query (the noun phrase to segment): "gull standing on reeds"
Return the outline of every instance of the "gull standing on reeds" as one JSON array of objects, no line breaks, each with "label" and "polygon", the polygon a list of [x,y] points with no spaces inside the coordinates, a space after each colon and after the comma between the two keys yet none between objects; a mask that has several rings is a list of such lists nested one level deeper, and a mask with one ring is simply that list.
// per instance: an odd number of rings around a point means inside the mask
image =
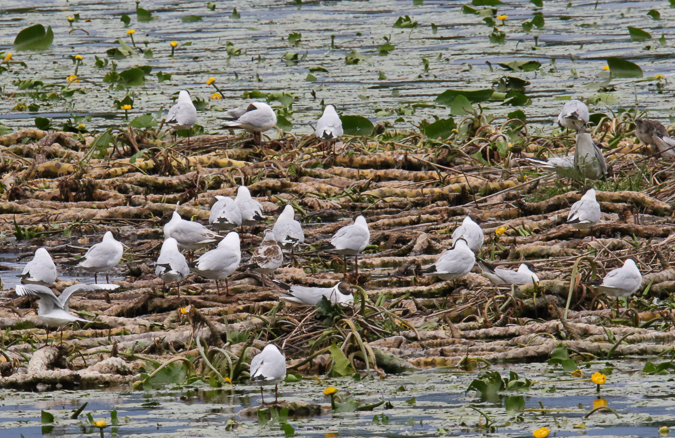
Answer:
[{"label": "gull standing on reeds", "polygon": [[446,281],[461,277],[469,273],[475,264],[475,256],[464,237],[459,237],[454,243],[453,247],[441,254],[438,260],[430,267],[421,272],[426,275],[434,275]]},{"label": "gull standing on reeds", "polygon": [[268,344],[262,351],[252,359],[250,367],[250,380],[260,385],[261,393],[261,403],[266,406],[263,396],[263,385],[275,385],[275,400],[274,404],[278,403],[278,383],[282,382],[286,376],[286,359],[282,352],[273,344]]},{"label": "gull standing on reeds", "polygon": [[636,127],[635,134],[642,143],[657,149],[662,157],[671,160],[675,157],[675,139],[670,137],[666,128],[659,122],[655,120],[637,119],[635,121]]},{"label": "gull standing on reeds", "polygon": [[578,100],[571,100],[566,102],[561,112],[558,117],[558,124],[562,130],[564,128],[577,131],[578,132],[585,132],[585,127],[588,122],[589,124],[589,110],[586,104]]},{"label": "gull standing on reeds", "polygon": [[57,275],[56,267],[48,251],[44,248],[38,248],[35,253],[34,257],[24,268],[21,275],[19,275],[22,284],[39,284],[47,286],[51,285],[55,282]]},{"label": "gull standing on reeds", "polygon": [[177,296],[180,297],[180,282],[189,275],[190,271],[185,257],[179,252],[177,241],[173,238],[169,237],[164,242],[161,249],[159,257],[156,264],[155,275],[163,280],[165,288],[167,283],[176,282],[177,288]]},{"label": "gull standing on reeds", "polygon": [[240,186],[237,191],[237,195],[235,201],[240,210],[242,219],[242,226],[250,226],[254,225],[259,221],[264,220],[262,205],[256,200],[252,198],[249,189],[245,186]]},{"label": "gull standing on reeds", "polygon": [[464,238],[468,244],[469,248],[476,253],[480,251],[484,241],[484,234],[481,227],[468,216],[466,216],[460,226],[455,229],[452,235],[453,246],[457,239]]},{"label": "gull standing on reeds", "polygon": [[218,245],[215,249],[209,251],[199,257],[196,262],[189,264],[192,271],[205,278],[216,280],[217,294],[220,295],[219,280],[225,280],[226,284],[226,295],[229,295],[229,285],[228,278],[239,266],[241,260],[240,241],[238,233],[234,232],[230,232]]},{"label": "gull standing on reeds", "polygon": [[280,294],[280,300],[285,301],[314,306],[324,297],[333,304],[343,304],[350,305],[354,303],[354,298],[348,283],[342,282],[338,282],[335,286],[327,288],[317,287],[309,287],[297,285],[290,285],[274,279],[272,281],[278,286],[284,290],[284,292],[274,291]]},{"label": "gull standing on reeds", "polygon": [[283,264],[283,253],[281,248],[275,239],[275,233],[271,230],[265,230],[264,238],[254,254],[251,258],[249,264],[243,267],[249,270],[262,274],[270,275]]},{"label": "gull standing on reeds", "polygon": [[[165,123],[172,128],[174,132],[180,130],[190,130],[197,120],[197,112],[196,108],[192,102],[189,92],[183,89],[179,94],[178,99],[176,104],[170,108]],[[190,143],[190,138],[188,132],[188,146]]]},{"label": "gull standing on reeds", "polygon": [[212,226],[218,230],[224,230],[228,231],[242,225],[242,215],[238,204],[231,198],[218,195],[214,197],[218,200],[212,207],[210,211],[209,222]]},{"label": "gull standing on reeds", "polygon": [[284,250],[291,250],[293,256],[295,246],[304,243],[304,233],[300,222],[294,219],[294,209],[291,204],[286,206],[278,218],[273,228],[275,239]]},{"label": "gull standing on reeds", "polygon": [[538,276],[525,264],[520,265],[517,271],[508,270],[492,266],[483,260],[479,259],[478,258],[477,263],[485,277],[489,279],[493,284],[498,285],[506,284],[511,285],[522,285],[530,283],[539,282]]},{"label": "gull standing on reeds", "polygon": [[241,128],[252,134],[256,145],[262,144],[262,133],[273,128],[277,122],[277,118],[273,109],[265,103],[259,102],[254,102],[245,107],[237,108],[233,110],[229,110],[225,115],[226,120],[231,120],[222,126],[229,128]]},{"label": "gull standing on reeds", "polygon": [[26,285],[16,285],[16,292],[18,296],[35,295],[39,296],[38,307],[38,315],[42,320],[47,328],[47,339],[48,337],[50,328],[59,328],[76,321],[83,322],[89,322],[91,321],[74,316],[69,313],[68,303],[73,293],[78,292],[85,292],[99,290],[105,290],[107,291],[117,289],[120,285],[110,284],[76,284],[65,288],[61,295],[57,297],[51,289],[45,286],[34,284],[28,284]]},{"label": "gull standing on reeds", "polygon": [[177,241],[178,247],[189,251],[188,261],[191,261],[194,255],[195,250],[208,246],[216,241],[220,236],[199,223],[187,220],[183,220],[178,212],[174,211],[172,214],[172,219],[164,225],[164,232],[165,238],[173,238]]},{"label": "gull standing on reeds", "polygon": [[370,242],[370,233],[368,225],[364,217],[360,215],[355,220],[354,224],[340,228],[331,240],[328,250],[341,255],[345,258],[345,271],[346,269],[346,256],[355,256],[355,268],[357,278],[358,276],[358,255],[367,247]]},{"label": "gull standing on reeds", "polygon": [[316,137],[320,139],[323,144],[333,144],[333,155],[335,155],[335,151],[334,146],[337,139],[343,135],[343,129],[341,120],[333,104],[330,104],[325,107],[322,117],[317,121]]},{"label": "gull standing on reeds", "polygon": [[119,263],[123,255],[124,249],[122,243],[115,239],[111,231],[107,231],[104,236],[102,242],[93,245],[79,261],[79,263],[75,266],[94,273],[95,283],[97,283],[97,274],[100,272],[105,272],[106,278],[106,282],[109,283],[109,271]]},{"label": "gull standing on reeds", "polygon": [[604,155],[590,134],[583,132],[576,135],[576,145],[574,157],[574,164],[576,169],[582,178],[594,179],[597,180],[605,177],[607,173],[607,164]]},{"label": "gull standing on reeds", "polygon": [[589,229],[600,220],[601,214],[600,204],[596,200],[596,194],[595,189],[591,188],[582,196],[581,200],[573,204],[568,215],[567,224],[571,225],[578,230]]},{"label": "gull standing on reeds", "polygon": [[610,297],[614,297],[616,300],[617,314],[619,309],[619,298],[623,297],[627,298],[640,289],[642,280],[642,276],[635,262],[631,259],[627,259],[624,263],[622,267],[610,271],[604,278],[602,282],[598,287],[599,291]]}]

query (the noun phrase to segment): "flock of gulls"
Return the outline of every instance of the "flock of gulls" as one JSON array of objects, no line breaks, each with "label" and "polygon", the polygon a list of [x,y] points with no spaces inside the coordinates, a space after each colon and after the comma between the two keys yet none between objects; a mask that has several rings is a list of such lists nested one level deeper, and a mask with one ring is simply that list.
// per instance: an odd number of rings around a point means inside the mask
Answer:
[{"label": "flock of gulls", "polygon": [[[173,211],[171,220],[164,226],[164,241],[154,270],[165,286],[175,282],[180,297],[180,284],[191,272],[207,279],[215,280],[217,293],[221,294],[220,281],[225,280],[225,293],[229,294],[228,278],[240,267],[242,260],[239,234],[234,230],[266,221],[262,205],[252,197],[248,188],[240,186],[234,199],[218,195],[210,211],[209,226],[183,219],[177,211]],[[72,322],[90,322],[69,313],[68,302],[74,292],[118,289],[116,284],[98,284],[98,273],[107,275],[120,261],[124,252],[124,246],[108,231],[101,242],[94,245],[76,262],[76,267],[94,274],[95,284],[76,284],[67,288],[57,297],[50,288],[57,278],[57,268],[45,247],[37,249],[33,260],[26,265],[21,276],[21,284],[16,286],[17,295],[38,295],[38,314],[48,329],[61,328]],[[477,257],[484,242],[483,229],[468,215],[452,234],[452,246],[442,254],[433,265],[423,270],[423,274],[449,281],[465,276],[477,265],[485,276],[495,285],[521,285],[540,281],[537,275],[528,264],[521,264],[517,271],[495,267]],[[566,177],[577,175],[592,179],[603,178],[607,171],[607,164],[601,150],[584,128],[589,121],[588,107],[577,99],[566,103],[558,119],[560,127],[577,131],[575,155],[532,161],[538,165],[553,168],[560,175]],[[294,257],[294,251],[305,239],[301,223],[296,220],[293,205],[286,205],[272,228],[265,230],[262,242],[243,269],[263,276],[273,276],[275,270],[284,264],[284,251]],[[308,287],[287,284],[272,278],[281,300],[314,306],[324,297],[334,304],[352,305],[354,301],[349,285],[341,281],[331,288]],[[358,257],[370,243],[370,231],[365,217],[357,216],[352,224],[339,229],[330,241],[321,246],[320,250],[356,259],[354,266],[358,277]],[[262,133],[274,127],[277,121],[273,109],[265,103],[255,102],[247,106],[228,111],[226,127],[243,129],[252,134],[256,143],[262,142]],[[286,360],[280,349],[271,343],[252,359],[250,370],[251,381],[261,384],[279,384],[286,376]],[[598,286],[599,290],[613,298],[628,297],[640,288],[642,276],[634,260],[626,259],[622,267],[610,271]],[[601,212],[594,188],[590,189],[571,207],[566,223],[578,229],[589,229],[600,220]],[[675,140],[670,139],[662,125],[655,121],[637,120],[637,135],[644,143],[657,148],[661,154],[674,154]],[[196,110],[187,91],[181,91],[176,104],[170,109],[166,122],[176,130],[190,128],[196,121]],[[341,120],[333,105],[328,105],[317,123],[316,137],[328,146],[343,134]],[[195,260],[195,250],[213,247]]]}]

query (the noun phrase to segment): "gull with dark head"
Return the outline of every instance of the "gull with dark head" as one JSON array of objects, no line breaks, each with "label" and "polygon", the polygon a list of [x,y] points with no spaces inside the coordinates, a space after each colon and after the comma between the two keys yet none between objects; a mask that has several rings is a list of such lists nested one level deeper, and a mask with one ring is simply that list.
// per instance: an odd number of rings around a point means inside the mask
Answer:
[{"label": "gull with dark head", "polygon": [[278,403],[278,383],[282,382],[286,376],[286,359],[283,353],[273,344],[268,344],[262,351],[252,359],[250,367],[250,380],[261,386],[261,403],[265,405],[262,385],[275,385],[275,404]]},{"label": "gull with dark head", "polygon": [[164,242],[161,249],[159,257],[156,264],[155,275],[162,279],[165,285],[171,282],[176,282],[177,288],[177,296],[180,297],[180,282],[189,275],[190,271],[185,257],[179,252],[177,241],[173,238],[169,237]]},{"label": "gull with dark head", "polygon": [[454,243],[452,248],[442,253],[438,260],[430,267],[421,272],[426,275],[434,275],[444,280],[451,280],[462,277],[470,272],[475,264],[475,256],[464,237],[459,237]]},{"label": "gull with dark head", "polygon": [[265,230],[264,238],[254,254],[251,258],[249,264],[243,267],[249,270],[262,274],[270,275],[283,264],[283,253],[281,248],[276,241],[274,232],[271,230]]},{"label": "gull with dark head", "polygon": [[565,128],[570,130],[574,130],[578,132],[585,132],[585,127],[589,122],[589,110],[586,104],[578,100],[571,100],[566,102],[561,112],[558,117],[558,124],[561,129]]},{"label": "gull with dark head", "polygon": [[259,146],[262,142],[262,133],[271,129],[277,124],[277,118],[275,112],[268,104],[260,102],[254,102],[245,107],[239,108],[226,112],[226,119],[230,120],[222,126],[229,128],[241,128],[252,134],[255,142]]},{"label": "gull with dark head", "polygon": [[[170,108],[165,123],[172,128],[173,132],[180,130],[189,130],[196,123],[197,117],[197,112],[196,108],[192,102],[189,92],[183,89],[179,94],[177,103]],[[189,136],[188,134],[188,145],[189,143]]]},{"label": "gull with dark head", "polygon": [[349,284],[345,282],[338,282],[335,286],[326,288],[322,287],[310,287],[298,285],[290,285],[275,279],[271,280],[284,291],[274,291],[280,295],[281,300],[298,304],[302,304],[314,306],[324,297],[333,304],[341,304],[350,305],[354,303],[354,298]]},{"label": "gull with dark head", "polygon": [[57,275],[56,267],[48,251],[44,248],[38,248],[35,253],[34,257],[24,268],[20,276],[22,284],[39,284],[49,286],[55,282]]},{"label": "gull with dark head", "polygon": [[199,223],[187,220],[183,220],[177,211],[173,211],[171,220],[165,224],[163,229],[165,238],[174,238],[177,242],[179,248],[190,251],[188,259],[190,260],[195,250],[208,246],[217,241],[220,236]]},{"label": "gull with dark head", "polygon": [[522,285],[530,283],[539,282],[538,276],[524,263],[520,265],[517,271],[508,270],[492,266],[483,260],[479,259],[478,258],[477,263],[481,270],[484,276],[488,278],[494,285]]},{"label": "gull with dark head", "polygon": [[218,245],[215,249],[209,251],[199,257],[196,262],[189,264],[190,269],[195,273],[205,278],[216,280],[217,292],[220,296],[219,280],[225,280],[226,284],[226,295],[229,295],[229,285],[228,278],[239,266],[241,260],[240,239],[238,233],[234,232],[230,232]]},{"label": "gull with dark head", "polygon": [[109,271],[119,263],[123,255],[124,249],[122,243],[115,239],[111,231],[107,231],[104,236],[102,242],[93,245],[79,261],[79,263],[75,266],[94,273],[95,283],[97,283],[97,274],[104,271],[106,275],[106,281],[109,282]]},{"label": "gull with dark head", "polygon": [[675,139],[671,138],[665,126],[656,120],[636,119],[635,121],[636,127],[635,134],[641,142],[656,149],[662,157],[670,160],[675,159]]}]

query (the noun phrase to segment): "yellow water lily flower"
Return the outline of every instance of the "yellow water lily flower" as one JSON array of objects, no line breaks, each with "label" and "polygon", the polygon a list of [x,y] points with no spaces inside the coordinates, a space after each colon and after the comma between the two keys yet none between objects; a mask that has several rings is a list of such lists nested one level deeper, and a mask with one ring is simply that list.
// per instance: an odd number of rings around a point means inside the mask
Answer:
[{"label": "yellow water lily flower", "polygon": [[495,234],[498,236],[502,236],[507,230],[507,228],[505,226],[501,226],[495,230]]},{"label": "yellow water lily flower", "polygon": [[577,369],[571,373],[572,377],[574,377],[579,378],[583,376],[583,371],[579,369]]},{"label": "yellow water lily flower", "polygon": [[174,48],[177,47],[178,43],[175,41],[171,41],[170,44],[170,46]]},{"label": "yellow water lily flower", "polygon": [[508,16],[506,15],[502,15],[495,17],[500,20],[504,20],[508,18]]},{"label": "yellow water lily flower", "polygon": [[80,130],[85,130],[86,128],[85,124],[81,123],[80,122],[77,126],[77,129]]},{"label": "yellow water lily flower", "polygon": [[106,421],[102,420],[99,420],[94,423],[95,426],[101,428],[105,428],[107,425]]},{"label": "yellow water lily flower", "polygon": [[338,389],[334,387],[327,387],[327,388],[323,390],[323,394],[326,395],[330,395],[335,393],[338,392]]},{"label": "yellow water lily flower", "polygon": [[218,100],[222,99],[222,96],[218,93],[214,93],[211,95],[211,99]]},{"label": "yellow water lily flower", "polygon": [[542,427],[533,432],[533,436],[536,438],[545,438],[549,435],[550,431],[548,428]]},{"label": "yellow water lily flower", "polygon": [[132,35],[135,34],[135,30],[131,29],[130,28],[127,32],[128,35]]},{"label": "yellow water lily flower", "polygon": [[80,55],[76,55],[75,58],[75,60],[81,60],[84,58]]},{"label": "yellow water lily flower", "polygon": [[128,105],[123,105],[119,108],[123,110],[128,110],[132,109],[132,105],[126,104]]},{"label": "yellow water lily flower", "polygon": [[601,385],[605,384],[607,379],[606,375],[603,374],[599,372],[595,372],[591,377],[591,381],[597,385]]},{"label": "yellow water lily flower", "polygon": [[181,314],[185,314],[189,313],[191,309],[191,305],[189,305],[187,306],[179,309]]},{"label": "yellow water lily flower", "polygon": [[608,403],[606,399],[602,398],[598,398],[593,401],[593,409],[595,409],[608,406]]},{"label": "yellow water lily flower", "polygon": [[603,66],[603,70],[606,71],[610,70],[609,66]]},{"label": "yellow water lily flower", "polygon": [[211,77],[207,80],[206,84],[209,85],[211,85],[215,83],[216,81],[215,77]]},{"label": "yellow water lily flower", "polygon": [[669,429],[667,426],[663,426],[659,428],[659,435],[663,436],[667,436],[669,433]]},{"label": "yellow water lily flower", "polygon": [[227,377],[223,379],[225,380],[224,381],[229,384],[232,384],[232,382],[230,378],[228,377]]},{"label": "yellow water lily flower", "polygon": [[4,61],[7,62],[12,59],[12,53],[9,53],[9,51],[5,57],[4,56]]},{"label": "yellow water lily flower", "polygon": [[79,82],[78,77],[75,75],[71,75],[67,77],[67,81],[70,83],[75,82]]},{"label": "yellow water lily flower", "polygon": [[70,16],[68,16],[67,19],[67,21],[72,23],[74,21],[74,17]]},{"label": "yellow water lily flower", "polygon": [[653,77],[658,80],[665,78],[664,77],[664,75],[660,74],[658,74]]}]

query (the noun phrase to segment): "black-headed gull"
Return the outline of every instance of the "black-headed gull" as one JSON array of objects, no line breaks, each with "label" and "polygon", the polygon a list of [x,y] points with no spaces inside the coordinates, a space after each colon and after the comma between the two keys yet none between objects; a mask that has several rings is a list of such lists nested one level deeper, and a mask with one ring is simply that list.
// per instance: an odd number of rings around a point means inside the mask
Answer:
[{"label": "black-headed gull", "polygon": [[573,204],[568,215],[567,224],[571,225],[575,228],[581,230],[590,228],[600,220],[601,214],[600,204],[596,200],[596,194],[595,189],[590,188],[582,197],[581,200]]},{"label": "black-headed gull", "polygon": [[187,220],[183,220],[178,212],[174,211],[172,214],[172,218],[169,222],[165,224],[163,229],[165,238],[173,237],[176,240],[179,248],[190,251],[189,258],[190,260],[194,251],[200,248],[208,246],[217,241],[220,236],[199,223]]},{"label": "black-headed gull", "polygon": [[[343,135],[343,129],[341,120],[334,105],[330,104],[325,107],[322,117],[317,122],[316,135],[324,144],[329,143],[334,144],[337,139]],[[335,154],[334,149],[332,154]]]},{"label": "black-headed gull", "polygon": [[504,284],[513,285],[522,285],[535,282],[539,282],[538,276],[525,264],[520,265],[517,271],[515,271],[494,267],[482,260],[478,259],[477,263],[481,270],[484,276],[488,278],[493,284],[500,285]]},{"label": "black-headed gull", "polygon": [[578,100],[571,100],[566,102],[561,112],[558,117],[558,124],[561,129],[564,128],[577,131],[578,132],[585,132],[585,127],[589,122],[589,110],[586,104]]},{"label": "black-headed gull", "polygon": [[599,290],[609,296],[617,298],[622,297],[628,297],[639,290],[642,282],[642,276],[635,262],[631,259],[627,259],[624,263],[622,267],[610,271],[604,278],[601,284],[598,286]]},{"label": "black-headed gull", "polygon": [[481,227],[468,216],[466,216],[460,226],[455,229],[452,235],[453,246],[456,240],[460,238],[464,238],[468,244],[470,249],[475,253],[479,252],[484,242],[484,234]]},{"label": "black-headed gull", "polygon": [[294,209],[291,204],[286,206],[278,218],[273,228],[275,239],[284,250],[292,250],[299,244],[304,243],[304,233],[300,222],[294,219]]},{"label": "black-headed gull", "polygon": [[[177,103],[170,108],[165,123],[175,131],[180,130],[189,130],[196,123],[197,117],[197,112],[196,108],[192,102],[189,92],[183,89],[179,94]],[[188,134],[188,145],[190,139]]]},{"label": "black-headed gull", "polygon": [[469,247],[465,238],[458,238],[455,242],[452,248],[442,253],[438,260],[430,267],[422,271],[423,274],[436,276],[446,281],[462,277],[470,272],[475,264],[475,255]]},{"label": "black-headed gull", "polygon": [[214,197],[218,200],[212,207],[210,211],[209,222],[215,229],[228,231],[242,225],[242,215],[238,204],[231,198],[218,195]]},{"label": "black-headed gull", "polygon": [[48,251],[44,248],[38,248],[35,253],[34,257],[24,268],[20,276],[22,284],[39,284],[47,286],[51,285],[55,282],[57,275],[56,267]]},{"label": "black-headed gull", "polygon": [[51,289],[45,286],[34,284],[29,284],[25,285],[16,285],[16,292],[18,296],[35,295],[39,296],[38,307],[38,315],[42,320],[47,328],[47,336],[48,338],[50,328],[59,328],[76,321],[83,322],[89,322],[91,321],[74,316],[69,313],[68,303],[73,293],[78,292],[85,292],[97,290],[112,290],[117,289],[120,285],[110,284],[76,284],[65,288],[61,295],[57,297]]},{"label": "black-headed gull", "polygon": [[262,351],[252,359],[250,367],[250,380],[257,383],[261,388],[261,403],[265,405],[262,385],[275,385],[275,403],[278,403],[278,383],[282,382],[286,376],[286,358],[276,346],[272,344],[268,344]]},{"label": "black-headed gull", "polygon": [[245,107],[245,112],[240,108],[228,111],[225,117],[232,120],[227,122],[223,126],[229,128],[241,128],[253,134],[254,140],[257,145],[262,144],[262,133],[273,128],[277,122],[277,118],[275,112],[268,104],[260,102],[254,102]]},{"label": "black-headed gull", "polygon": [[271,274],[283,264],[283,253],[281,248],[276,241],[274,232],[271,230],[265,230],[264,238],[254,254],[251,258],[249,264],[244,267],[247,269],[262,274]]},{"label": "black-headed gull", "polygon": [[115,239],[111,231],[107,231],[104,236],[102,242],[92,246],[82,258],[76,266],[94,273],[95,279],[95,283],[97,283],[97,274],[100,272],[105,272],[107,282],[109,283],[109,271],[119,263],[123,255],[124,249],[122,243]]},{"label": "black-headed gull", "polygon": [[576,169],[582,178],[595,179],[595,180],[603,178],[607,173],[607,164],[604,156],[590,134],[583,132],[576,135],[576,145],[574,157],[574,164]]},{"label": "black-headed gull", "polygon": [[663,158],[670,159],[675,158],[675,139],[671,138],[666,128],[659,122],[655,120],[637,119],[635,121],[636,127],[635,134],[641,142],[649,146],[655,147]]},{"label": "black-headed gull", "polygon": [[226,295],[229,295],[229,285],[228,278],[239,266],[241,260],[240,241],[238,233],[234,232],[230,232],[218,245],[215,249],[209,251],[199,257],[196,262],[189,264],[192,271],[205,278],[216,280],[217,292],[220,296],[219,280],[225,280],[226,284]]},{"label": "black-headed gull", "polygon": [[341,255],[344,257],[351,256],[355,256],[355,265],[356,275],[358,278],[358,255],[367,247],[370,242],[370,233],[368,225],[364,216],[360,215],[355,220],[354,224],[340,228],[331,240],[328,250]]},{"label": "black-headed gull", "polygon": [[245,186],[240,186],[237,191],[237,195],[235,201],[239,208],[241,213],[242,221],[242,226],[250,226],[254,225],[259,221],[264,220],[262,204],[256,200],[252,198],[249,189]]},{"label": "black-headed gull", "polygon": [[350,305],[354,303],[354,298],[348,283],[342,282],[338,282],[335,286],[327,288],[317,287],[309,287],[297,285],[290,285],[274,279],[273,282],[285,291],[279,292],[281,300],[300,304],[315,305],[324,297],[333,304],[343,304]]},{"label": "black-headed gull", "polygon": [[173,238],[169,237],[164,242],[161,249],[160,254],[156,263],[155,275],[162,279],[165,285],[167,283],[176,282],[177,288],[177,296],[180,297],[180,282],[189,275],[190,270],[185,257],[179,252],[177,241]]}]

